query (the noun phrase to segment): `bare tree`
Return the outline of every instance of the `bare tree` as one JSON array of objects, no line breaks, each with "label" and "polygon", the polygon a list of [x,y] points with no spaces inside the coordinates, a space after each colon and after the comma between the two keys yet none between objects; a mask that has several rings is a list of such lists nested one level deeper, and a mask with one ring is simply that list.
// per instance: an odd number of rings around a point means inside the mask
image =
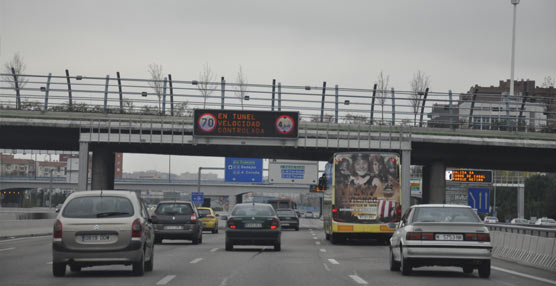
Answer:
[{"label": "bare tree", "polygon": [[387,99],[388,94],[389,76],[390,75],[384,75],[382,69],[378,76],[377,81],[377,101],[381,106],[381,116],[382,114],[381,124],[384,124],[384,105]]},{"label": "bare tree", "polygon": [[416,118],[419,111],[420,104],[425,91],[428,88],[430,88],[430,81],[431,83],[430,77],[423,72],[419,70],[414,75],[412,80],[410,82],[411,90],[412,92],[410,96],[410,101],[413,109],[414,117],[414,123],[416,126]]},{"label": "bare tree", "polygon": [[556,82],[555,79],[550,76],[546,76],[544,79],[542,86],[544,88],[554,87],[556,86]]},{"label": "bare tree", "polygon": [[153,63],[148,66],[148,71],[151,77],[151,81],[149,81],[149,85],[154,91],[157,96],[158,100],[158,113],[160,113],[161,109],[161,100],[163,89],[163,66],[155,63]]},{"label": "bare tree", "polygon": [[10,83],[11,88],[15,89],[16,87],[13,75],[12,74],[12,68],[17,76],[17,82],[20,89],[24,87],[28,81],[24,76],[21,76],[25,70],[26,67],[21,56],[17,52],[13,57],[11,61],[5,63],[4,68],[4,73],[11,74],[3,76],[3,80]]},{"label": "bare tree", "polygon": [[200,92],[204,99],[204,103],[203,108],[206,108],[206,103],[207,99],[212,93],[216,88],[216,84],[214,81],[215,76],[212,72],[210,66],[207,64],[205,64],[202,71],[199,76],[199,81],[197,86]]},{"label": "bare tree", "polygon": [[235,92],[236,96],[238,96],[240,100],[242,111],[244,108],[244,99],[247,94],[248,90],[247,85],[247,79],[244,73],[243,74],[242,66],[240,66],[239,69],[236,80],[238,85]]}]

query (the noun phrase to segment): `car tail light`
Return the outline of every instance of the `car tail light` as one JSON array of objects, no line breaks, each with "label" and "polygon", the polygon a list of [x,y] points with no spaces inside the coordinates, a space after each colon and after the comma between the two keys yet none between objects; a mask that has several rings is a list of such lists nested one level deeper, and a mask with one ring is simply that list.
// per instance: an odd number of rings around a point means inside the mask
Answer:
[{"label": "car tail light", "polygon": [[332,211],[333,213],[337,213],[338,211],[338,209],[337,208],[333,208]]},{"label": "car tail light", "polygon": [[477,236],[477,240],[480,241],[486,242],[490,242],[490,235],[487,233],[478,233]]},{"label": "car tail light", "polygon": [[156,212],[153,212],[153,213],[151,217],[156,217],[157,216]]},{"label": "car tail light", "polygon": [[434,240],[434,233],[421,233],[421,240]]},{"label": "car tail light", "polygon": [[465,234],[464,235],[464,240],[467,241],[475,241],[479,240],[477,238],[477,234],[475,233],[467,233]]},{"label": "car tail light", "polygon": [[231,217],[229,220],[228,218],[227,224],[230,229],[235,229],[238,227],[235,224],[235,223]]},{"label": "car tail light", "polygon": [[53,228],[53,238],[62,238],[62,222],[61,224],[60,220],[56,220],[56,221]]},{"label": "car tail light", "polygon": [[275,218],[274,218],[270,227],[270,229],[277,229],[279,225],[279,220],[278,220]]},{"label": "car tail light", "polygon": [[421,240],[421,232],[408,232],[406,235],[406,239],[409,240]]},{"label": "car tail light", "polygon": [[132,237],[141,237],[142,233],[142,228],[141,224],[140,219],[136,219],[132,224]]},{"label": "car tail light", "polygon": [[191,216],[191,222],[196,222],[197,220],[197,216],[194,212]]}]

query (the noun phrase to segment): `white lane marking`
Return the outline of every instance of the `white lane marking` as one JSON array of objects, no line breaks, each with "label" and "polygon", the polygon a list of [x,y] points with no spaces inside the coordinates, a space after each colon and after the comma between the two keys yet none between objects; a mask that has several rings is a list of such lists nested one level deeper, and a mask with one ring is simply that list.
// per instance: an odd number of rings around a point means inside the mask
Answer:
[{"label": "white lane marking", "polygon": [[29,237],[15,238],[3,240],[0,240],[0,243],[10,242],[22,240],[37,239],[51,238],[51,235],[46,235],[42,236]]},{"label": "white lane marking", "polygon": [[338,265],[340,263],[334,259],[328,259],[328,261],[332,264]]},{"label": "white lane marking", "polygon": [[360,277],[357,275],[349,275],[349,277],[357,283],[361,285],[367,285],[368,283],[368,282],[364,280]]},{"label": "white lane marking", "polygon": [[326,263],[323,263],[323,265],[326,271],[330,271],[330,269]]},{"label": "white lane marking", "polygon": [[313,239],[317,240],[319,238],[317,237],[313,237]]},{"label": "white lane marking", "polygon": [[319,250],[322,252],[326,252],[326,249],[322,248]]},{"label": "white lane marking", "polygon": [[218,250],[218,248],[214,248],[210,250],[210,252],[214,252]]},{"label": "white lane marking", "polygon": [[508,273],[519,276],[535,280],[547,283],[554,285],[556,285],[556,281],[547,279],[541,278],[526,274],[506,269],[493,266],[490,267],[493,269],[499,271]]},{"label": "white lane marking", "polygon": [[6,251],[15,249],[15,247],[11,247],[11,248],[0,249],[0,253],[2,251]]},{"label": "white lane marking", "polygon": [[201,261],[202,260],[204,259],[202,258],[198,258],[196,259],[195,259],[190,262],[191,264],[195,264]]},{"label": "white lane marking", "polygon": [[320,242],[318,241],[315,242],[316,245],[320,245]]},{"label": "white lane marking", "polygon": [[165,277],[159,281],[158,281],[156,285],[165,285],[176,277],[176,275],[168,275]]},{"label": "white lane marking", "polygon": [[54,262],[50,261],[45,264],[49,265],[52,265],[53,263]]}]

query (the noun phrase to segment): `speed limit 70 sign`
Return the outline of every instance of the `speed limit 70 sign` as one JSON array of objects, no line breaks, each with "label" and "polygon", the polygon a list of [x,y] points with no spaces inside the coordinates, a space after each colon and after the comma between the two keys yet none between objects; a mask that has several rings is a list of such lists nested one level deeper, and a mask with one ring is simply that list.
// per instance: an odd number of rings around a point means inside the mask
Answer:
[{"label": "speed limit 70 sign", "polygon": [[216,127],[217,123],[215,114],[209,113],[203,113],[199,118],[197,124],[198,125],[200,130],[204,132],[209,132],[213,131]]}]

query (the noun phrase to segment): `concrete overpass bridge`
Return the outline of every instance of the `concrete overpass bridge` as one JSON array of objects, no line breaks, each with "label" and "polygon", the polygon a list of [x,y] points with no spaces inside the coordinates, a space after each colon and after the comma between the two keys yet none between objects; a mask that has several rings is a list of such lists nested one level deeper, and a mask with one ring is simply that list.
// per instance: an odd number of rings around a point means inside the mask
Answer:
[{"label": "concrete overpass bridge", "polygon": [[[80,151],[80,172],[79,189],[85,189],[88,154],[92,152],[92,188],[114,189],[114,152],[289,159],[327,161],[334,152],[355,151],[397,151],[402,157],[402,206],[409,206],[409,165],[423,165],[423,202],[442,203],[445,198],[445,185],[444,172],[447,167],[556,172],[556,134],[539,132],[550,131],[553,123],[550,115],[551,105],[541,106],[541,98],[535,102],[524,96],[521,100],[507,99],[489,102],[477,94],[464,95],[454,100],[451,93],[414,93],[392,90],[386,110],[386,119],[378,120],[374,110],[375,101],[376,89],[340,89],[337,85],[333,88],[308,86],[251,85],[251,95],[238,102],[224,95],[234,89],[222,81],[220,87],[221,96],[199,97],[198,81],[175,81],[158,98],[158,107],[154,116],[151,107],[157,100],[147,93],[149,80],[118,78],[118,86],[110,84],[110,79],[78,76],[72,77],[68,74],[64,77],[25,75],[34,79],[33,86],[22,89],[3,87],[2,103],[6,103],[0,111],[0,148]],[[202,137],[194,135],[195,123],[190,110],[203,106],[223,110],[228,109],[299,111],[298,136],[294,138],[274,139],[251,137]],[[436,124],[424,121],[425,111],[435,107],[442,106],[449,111],[446,121]],[[494,104],[490,116],[506,120],[504,125],[483,125],[484,111]],[[419,95],[420,114],[412,112],[412,95]],[[54,90],[49,87],[54,80],[62,80]],[[70,80],[79,87],[72,90]],[[522,115],[536,113],[529,118]],[[175,109],[181,104],[180,113]],[[481,119],[473,116],[481,113]],[[117,88],[118,92],[108,90]]]}]

